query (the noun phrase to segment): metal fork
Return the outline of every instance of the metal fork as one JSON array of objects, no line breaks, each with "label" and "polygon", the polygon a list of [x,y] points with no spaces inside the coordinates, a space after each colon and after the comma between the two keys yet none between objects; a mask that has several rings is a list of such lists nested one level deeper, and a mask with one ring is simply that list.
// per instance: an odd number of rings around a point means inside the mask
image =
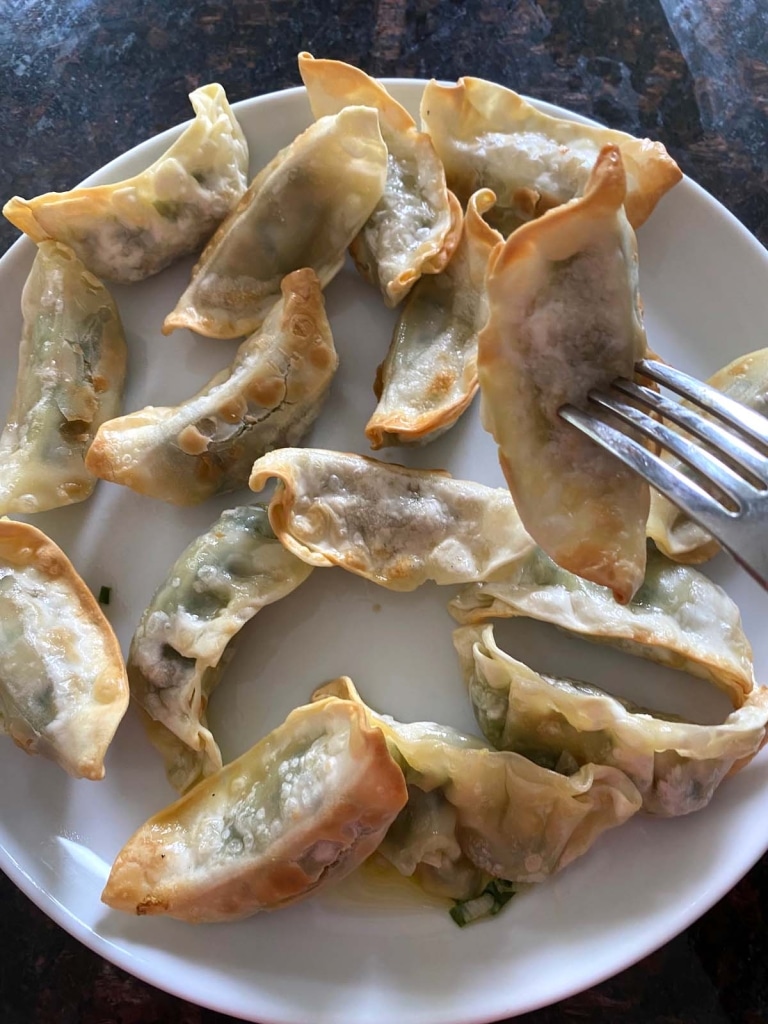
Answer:
[{"label": "metal fork", "polygon": [[[764,587],[768,590],[768,419],[694,378],[654,360],[637,361],[636,371],[679,395],[717,419],[706,418],[701,412],[659,395],[651,389],[622,378],[614,380],[608,389],[590,391],[588,397],[596,412],[586,412],[569,404],[558,409],[560,416],[627,464],[708,532]],[[661,459],[623,431],[599,418],[608,413],[659,444],[696,472],[693,479]],[[704,442],[704,448],[642,410],[649,409]]]}]

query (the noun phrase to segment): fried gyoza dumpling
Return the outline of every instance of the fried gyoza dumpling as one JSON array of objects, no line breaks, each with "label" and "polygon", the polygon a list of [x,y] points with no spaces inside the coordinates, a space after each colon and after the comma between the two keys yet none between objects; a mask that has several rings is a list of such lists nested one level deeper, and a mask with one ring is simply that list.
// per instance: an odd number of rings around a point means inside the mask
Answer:
[{"label": "fried gyoza dumpling", "polygon": [[218,374],[196,395],[176,407],[150,407],[104,423],[87,454],[86,466],[98,477],[127,486],[140,493],[180,505],[194,505],[213,495],[245,486],[254,460],[268,451],[298,442],[319,413],[338,362],[319,284],[313,270],[305,269],[289,274],[282,282],[283,299],[273,308],[261,329],[241,345],[231,366]]},{"label": "fried gyoza dumpling", "polygon": [[92,493],[97,478],[85,468],[85,454],[100,424],[120,413],[126,364],[126,345],[118,311],[107,289],[84,267],[72,250],[58,243],[42,242],[22,294],[23,331],[14,399],[0,441],[0,513],[30,513],[47,510],[84,500]]},{"label": "fried gyoza dumpling", "polygon": [[381,728],[392,752],[402,766],[409,789],[409,801],[379,850],[402,874],[413,874],[426,890],[463,900],[479,894],[490,876],[514,883],[540,882],[586,852],[603,832],[624,822],[638,810],[642,801],[636,787],[620,769],[588,764],[569,776],[545,769],[518,754],[493,750],[483,741],[435,723],[400,723],[367,709],[347,676],[318,689],[316,697],[334,696],[355,701],[366,711],[369,725]]},{"label": "fried gyoza dumpling", "polygon": [[388,445],[428,442],[451,427],[470,404],[477,390],[477,335],[487,318],[485,274],[490,252],[503,238],[483,220],[483,213],[494,204],[493,192],[484,189],[470,198],[458,248],[444,272],[420,279],[409,296],[398,321],[387,357],[379,368],[374,389],[380,402],[365,429],[374,450]]},{"label": "fried gyoza dumpling", "polygon": [[278,543],[271,529],[265,505],[235,507],[224,512],[209,530],[193,541],[176,560],[145,611],[132,640],[127,666],[132,697],[144,711],[149,736],[164,756],[169,782],[182,793],[223,766],[219,748],[207,724],[206,710],[210,694],[217,685],[232,652],[232,641],[244,625],[264,607],[286,596],[307,578],[313,570]]},{"label": "fried gyoza dumpling", "polygon": [[337,115],[321,118],[276,155],[252,182],[242,199],[213,236],[193,270],[190,284],[164,322],[163,334],[183,326],[213,338],[233,338],[253,332],[260,325],[279,296],[281,279],[292,271],[306,267],[313,268],[324,288],[342,267],[347,248],[367,220],[384,192],[387,170],[387,150],[381,136],[377,112],[370,107],[347,107]]},{"label": "fried gyoza dumpling", "polygon": [[[652,490],[650,511],[647,526],[647,533],[663,553],[678,562],[693,564],[705,562],[719,551],[719,544],[701,527],[688,518],[680,509],[657,491]],[[736,359],[710,377],[707,383],[737,401],[763,415],[768,414],[768,349],[762,349]],[[668,452],[663,452],[661,457],[686,475],[686,467]]]},{"label": "fried gyoza dumpling", "polygon": [[277,536],[289,550],[312,566],[340,566],[392,590],[410,591],[428,580],[449,584],[496,577],[535,546],[522,527],[507,491],[455,479],[441,471],[418,470],[381,462],[363,456],[310,448],[285,449],[267,454],[254,464],[249,486],[258,493],[272,476],[280,480],[269,507],[270,522]]},{"label": "fried gyoza dumpling", "polygon": [[144,824],[119,852],[101,899],[111,907],[140,915],[163,914],[189,922],[226,921],[286,906],[347,875],[375,850],[408,796],[402,772],[389,753],[381,730],[368,725],[363,711],[353,703],[330,698],[292,711],[284,723],[251,749]]},{"label": "fried gyoza dumpling", "polygon": [[491,188],[499,198],[491,222],[506,235],[521,224],[583,193],[599,151],[609,143],[619,148],[628,176],[626,211],[630,222],[636,229],[646,220],[661,197],[682,178],[682,173],[661,143],[637,138],[619,131],[542,114],[513,91],[481,79],[466,76],[450,87],[431,80],[424,90],[421,108],[423,127],[428,131],[445,166],[448,185],[464,204],[479,187]]},{"label": "fried gyoza dumpling", "polygon": [[15,196],[3,207],[4,216],[36,242],[52,239],[69,244],[88,269],[102,278],[127,284],[152,276],[182,256],[197,251],[242,196],[247,186],[248,146],[220,84],[210,84],[189,94],[196,117],[168,151],[147,169],[132,178],[118,183],[93,187],[81,187],[65,193],[49,193],[28,201]]},{"label": "fried gyoza dumpling", "polygon": [[466,586],[449,605],[450,613],[461,623],[476,624],[495,618],[523,616],[549,622],[570,633],[632,653],[709,680],[726,693],[734,706],[739,708],[754,686],[753,652],[743,630],[738,607],[719,586],[698,571],[669,561],[657,551],[649,550],[645,581],[631,602],[623,606],[615,602],[610,591],[560,569],[541,551],[535,550],[511,568],[502,580]]},{"label": "fried gyoza dumpling", "polygon": [[645,356],[647,347],[638,296],[636,238],[623,210],[626,182],[619,149],[610,145],[601,152],[584,196],[554,210],[518,230],[491,254],[486,282],[491,316],[479,336],[478,365],[483,423],[499,444],[499,459],[524,526],[541,546],[561,567],[612,589],[618,602],[628,602],[643,581],[646,554],[646,523],[650,501],[649,486],[634,472],[557,415],[563,404],[583,405],[589,391],[618,377],[633,378],[635,361]]},{"label": "fried gyoza dumpling", "polygon": [[375,108],[378,112],[381,132],[389,154],[386,184],[381,198],[360,232],[351,244],[352,255],[363,276],[381,289],[387,305],[394,306],[403,298],[421,275],[437,273],[445,267],[458,241],[462,217],[459,203],[446,187],[444,170],[428,135],[418,130],[413,119],[382,85],[359,69],[339,61],[314,59],[309,53],[300,53],[299,69],[306,88],[313,115],[317,118],[337,113],[347,106],[358,105]]},{"label": "fried gyoza dumpling", "polygon": [[500,750],[514,750],[546,766],[558,764],[565,754],[576,764],[606,764],[623,770],[643,796],[643,810],[653,814],[671,816],[687,814],[705,807],[722,779],[751,760],[765,741],[768,721],[768,688],[755,687],[742,705],[718,725],[703,725],[669,718],[634,706],[584,682],[542,675],[501,651],[495,643],[492,626],[459,628],[453,635],[477,721],[485,736]]},{"label": "fried gyoza dumpling", "polygon": [[101,779],[104,775],[104,756],[128,704],[128,683],[119,644],[100,607],[64,553],[38,529],[27,524],[0,519],[0,728],[29,754],[41,754],[53,760],[75,778]]}]

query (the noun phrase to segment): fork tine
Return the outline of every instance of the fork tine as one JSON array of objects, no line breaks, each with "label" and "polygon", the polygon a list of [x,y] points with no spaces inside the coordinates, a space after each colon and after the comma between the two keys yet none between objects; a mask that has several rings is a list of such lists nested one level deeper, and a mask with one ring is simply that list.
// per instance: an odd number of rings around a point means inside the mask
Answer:
[{"label": "fork tine", "polygon": [[735,514],[728,510],[708,493],[674,467],[663,462],[639,443],[616,428],[585,412],[572,405],[563,405],[558,411],[559,416],[574,426],[617,457],[628,466],[637,472],[653,486],[668,497],[701,526],[719,536],[725,517],[735,518]]},{"label": "fork tine", "polygon": [[666,419],[678,425],[714,448],[719,456],[733,461],[755,477],[762,484],[768,484],[768,460],[765,455],[761,455],[741,438],[725,429],[716,422],[703,418],[701,412],[670,400],[649,389],[622,378],[613,381],[611,387],[660,413]]},{"label": "fork tine", "polygon": [[768,419],[753,410],[749,409],[713,388],[673,368],[654,360],[643,359],[634,364],[638,372],[675,392],[691,402],[714,414],[731,427],[768,448]]},{"label": "fork tine", "polygon": [[593,390],[588,393],[589,400],[614,414],[624,421],[635,427],[652,440],[656,441],[682,461],[711,481],[725,494],[741,505],[750,495],[750,485],[735,472],[707,451],[651,417],[646,413],[604,391]]}]

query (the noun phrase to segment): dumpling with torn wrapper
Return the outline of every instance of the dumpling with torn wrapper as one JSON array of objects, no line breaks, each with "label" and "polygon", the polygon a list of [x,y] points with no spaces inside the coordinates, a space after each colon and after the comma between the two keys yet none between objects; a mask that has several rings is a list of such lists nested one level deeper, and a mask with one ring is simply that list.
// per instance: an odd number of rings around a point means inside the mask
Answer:
[{"label": "dumpling with torn wrapper", "polygon": [[132,698],[142,710],[148,734],[163,756],[169,781],[180,793],[222,767],[221,751],[207,723],[207,707],[210,695],[219,682],[233,650],[234,640],[242,628],[264,607],[287,596],[308,578],[313,569],[286,550],[276,539],[270,527],[265,505],[247,505],[225,510],[212,526],[188,545],[170,569],[143,614],[131,642],[127,668]]},{"label": "dumpling with torn wrapper", "polygon": [[310,448],[285,448],[263,457],[254,464],[250,480],[251,490],[261,491],[272,476],[280,480],[269,504],[270,522],[279,540],[294,554],[312,566],[339,566],[392,590],[411,591],[430,579],[444,585],[497,577],[535,546],[523,528],[507,491],[455,479],[443,471],[419,470],[382,462],[364,456]]},{"label": "dumpling with torn wrapper", "polygon": [[373,211],[383,194],[387,173],[387,149],[381,137],[378,114],[373,108],[353,106],[315,122],[285,148],[258,174],[238,204],[212,237],[192,272],[190,283],[163,324],[163,334],[184,327],[213,338],[235,338],[256,330],[279,297],[281,278],[300,268],[312,268],[325,288],[342,267],[347,249]]},{"label": "dumpling with torn wrapper", "polygon": [[457,200],[446,188],[444,170],[428,135],[418,130],[415,121],[381,84],[357,68],[339,61],[313,58],[310,53],[299,53],[299,68],[314,116],[318,118],[335,114],[347,106],[360,105],[377,109],[383,139],[388,151],[387,177],[382,197],[349,248],[363,277],[380,288],[387,305],[393,306],[401,301],[421,275],[438,273],[446,266],[457,244],[461,230],[462,212]]},{"label": "dumpling with torn wrapper", "polygon": [[662,196],[682,178],[682,173],[663,145],[604,127],[542,113],[515,92],[500,85],[473,77],[462,77],[454,86],[431,81],[424,89],[421,106],[422,124],[432,139],[445,168],[448,185],[465,205],[474,191],[487,186],[497,194],[498,202],[491,214],[491,224],[507,236],[520,225],[583,193],[599,151],[608,144],[619,148],[628,176],[626,212],[631,225],[637,229],[649,216]]},{"label": "dumpling with torn wrapper", "polygon": [[493,750],[484,741],[435,723],[401,723],[371,710],[363,703],[350,679],[342,677],[315,691],[315,698],[333,696],[355,702],[365,710],[369,725],[381,729],[394,756],[402,766],[409,789],[409,801],[378,850],[402,873],[413,876],[428,891],[462,900],[479,896],[492,877],[514,884],[539,883],[588,851],[602,833],[627,821],[641,806],[640,794],[624,773],[616,768],[588,764],[569,776],[540,767],[519,754]]},{"label": "dumpling with torn wrapper", "polygon": [[482,422],[499,446],[499,460],[522,521],[537,543],[563,568],[612,589],[618,602],[627,603],[643,581],[646,555],[646,523],[650,500],[649,487],[637,474],[557,415],[564,404],[583,405],[590,390],[610,383],[615,377],[633,378],[635,362],[646,354],[647,346],[639,299],[636,238],[624,212],[626,180],[619,148],[607,145],[600,153],[583,197],[571,201],[519,229],[491,253],[486,281],[490,314],[477,343]]},{"label": "dumpling with torn wrapper", "polygon": [[247,143],[221,85],[211,84],[195,90],[189,97],[197,116],[175,142],[154,164],[130,179],[107,185],[77,188],[65,193],[47,193],[29,201],[14,196],[2,210],[7,219],[37,242],[54,239],[70,246],[90,271],[107,280],[125,283],[140,281],[158,272],[179,258],[198,251],[246,190],[249,158]]},{"label": "dumpling with torn wrapper", "polygon": [[375,850],[408,797],[405,782],[380,730],[369,725],[362,710],[351,702],[331,698],[294,710],[281,725],[249,750],[140,827],[117,855],[101,899],[115,909],[139,915],[162,914],[192,923],[236,920],[261,911],[278,909],[304,898],[347,875]]},{"label": "dumpling with torn wrapper", "polygon": [[62,550],[35,527],[2,518],[0,522],[0,729],[25,751],[50,758],[73,777],[99,780],[105,776],[104,757],[128,705],[129,694],[126,672],[119,644],[99,605]]},{"label": "dumpling with torn wrapper", "polygon": [[320,412],[338,361],[318,279],[311,269],[303,269],[288,275],[281,284],[282,298],[270,313],[262,328],[241,344],[231,366],[217,374],[199,393],[176,407],[149,407],[102,424],[88,453],[86,467],[102,479],[130,487],[139,493],[180,505],[196,505],[211,496],[245,486],[254,460],[268,451],[298,442]]},{"label": "dumpling with torn wrapper", "polygon": [[664,816],[678,816],[705,808],[722,779],[751,761],[765,741],[768,722],[768,689],[756,686],[741,705],[719,724],[708,725],[693,723],[635,706],[583,681],[540,674],[497,648],[491,626],[467,627],[455,631],[454,640],[477,721],[484,735],[497,749],[513,750],[549,767],[562,762],[565,755],[576,767],[587,763],[611,765],[625,772],[643,796],[643,811]]},{"label": "dumpling with torn wrapper", "polygon": [[42,242],[22,294],[23,328],[15,393],[0,441],[0,513],[35,513],[83,501],[92,494],[98,478],[85,467],[85,456],[101,423],[120,414],[126,366],[126,343],[118,310],[106,287],[86,269],[70,248],[55,242]]}]

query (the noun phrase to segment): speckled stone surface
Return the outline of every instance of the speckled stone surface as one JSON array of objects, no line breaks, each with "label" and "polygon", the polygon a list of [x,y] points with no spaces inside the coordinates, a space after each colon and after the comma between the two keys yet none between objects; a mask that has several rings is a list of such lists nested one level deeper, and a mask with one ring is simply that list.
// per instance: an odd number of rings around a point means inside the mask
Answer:
[{"label": "speckled stone surface", "polygon": [[[311,3],[274,0],[6,0],[0,24],[0,197],[68,188],[113,157],[155,133],[189,117],[188,91],[209,80],[220,80],[233,100],[299,83],[294,57],[299,50],[350,61],[377,75],[455,78],[463,73],[475,73],[599,119],[610,126],[662,140],[686,172],[720,200],[764,243],[768,242],[768,8],[762,0],[380,0],[315,0]],[[517,1019],[527,1024],[587,1021],[603,1024],[758,1024],[768,1021],[768,861],[764,860],[725,898],[688,931],[619,976],[558,1005]],[[1,875],[3,911],[0,935],[0,1021],[5,1024],[213,1024],[230,1019],[155,990],[100,959],[50,921]],[[15,229],[0,224],[0,251],[15,239]]]}]

